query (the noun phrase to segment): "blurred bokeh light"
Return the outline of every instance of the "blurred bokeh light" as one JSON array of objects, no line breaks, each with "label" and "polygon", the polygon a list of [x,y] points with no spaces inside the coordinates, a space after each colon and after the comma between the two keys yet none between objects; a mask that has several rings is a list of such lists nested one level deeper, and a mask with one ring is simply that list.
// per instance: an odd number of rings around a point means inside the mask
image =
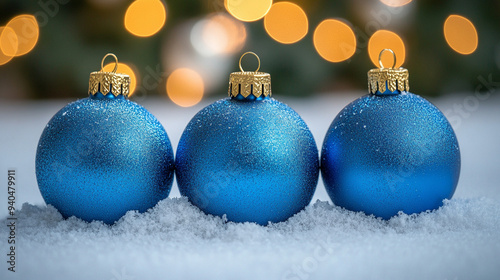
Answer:
[{"label": "blurred bokeh light", "polygon": [[308,32],[308,20],[307,16],[301,7],[296,4],[289,2],[279,2],[272,5],[272,7],[264,18],[264,24],[266,32],[275,40],[284,44],[292,44],[302,39]]},{"label": "blurred bokeh light", "polygon": [[413,0],[380,0],[380,1],[388,6],[393,7],[400,7],[405,5],[411,2]]},{"label": "blurred bokeh light", "polygon": [[224,4],[228,12],[233,16],[238,19],[242,21],[249,22],[256,21],[262,18],[267,14],[270,9],[273,2],[272,0],[225,0]]},{"label": "blurred bokeh light", "polygon": [[8,27],[0,27],[0,65],[2,65],[8,63],[16,54],[18,50],[18,39],[16,33],[12,28]]},{"label": "blurred bokeh light", "polygon": [[[193,70],[202,78],[204,87],[204,93],[209,94],[220,93],[222,89],[226,91],[228,77],[231,70],[231,64],[234,54],[230,52],[232,44],[223,44],[213,43],[212,47],[208,47],[207,42],[212,42],[213,38],[223,37],[227,36],[225,28],[217,28],[215,33],[207,33],[204,27],[214,15],[210,15],[204,17],[198,18],[183,22],[173,27],[172,31],[167,34],[163,40],[162,57],[162,65],[168,74],[180,68],[187,68]],[[232,50],[236,51],[240,44],[236,44],[237,48]]]},{"label": "blurred bokeh light", "polygon": [[396,62],[394,62],[394,57],[392,53],[388,52],[384,52],[381,57],[381,62],[385,68],[390,68],[394,63],[396,68],[401,67],[405,60],[406,54],[405,46],[403,41],[396,33],[386,30],[379,30],[372,35],[369,41],[368,46],[368,51],[370,58],[372,62],[376,67],[380,67],[379,62],[379,58],[380,52],[384,49],[391,49],[395,54],[396,58]]},{"label": "blurred bokeh light", "polygon": [[[54,0],[35,1],[1,0],[0,5],[0,98],[26,99],[65,98],[81,98],[88,86],[88,75],[105,53],[113,52],[135,72],[137,83],[133,99],[140,102],[147,98],[161,97],[170,102],[165,90],[167,79],[176,69],[187,68],[197,73],[203,82],[203,98],[221,98],[226,96],[229,73],[238,70],[238,60],[242,53],[253,50],[262,59],[262,70],[273,75],[273,90],[276,94],[303,97],[318,94],[365,90],[366,72],[377,64],[380,49],[391,48],[397,53],[397,66],[401,65],[411,71],[412,90],[423,95],[437,95],[471,91],[492,87],[480,86],[485,77],[493,81],[500,80],[500,16],[500,0],[473,1],[467,0],[417,1],[401,0],[317,0],[313,1],[293,0],[99,0],[70,1]],[[393,56],[387,52],[382,59],[385,67],[392,66]]]},{"label": "blurred bokeh light", "polygon": [[39,29],[38,24],[34,16],[30,15],[19,15],[10,20],[5,27],[11,28],[16,33],[18,45],[14,56],[19,56],[24,55],[31,51],[35,46],[38,40],[39,34]]},{"label": "blurred bokeh light", "polygon": [[478,37],[476,29],[473,23],[468,19],[462,16],[458,15],[450,15],[446,20],[444,24],[444,34],[446,41],[451,48],[455,51],[461,54],[467,55],[473,53],[477,49],[478,43]]},{"label": "blurred bokeh light", "polygon": [[201,54],[209,56],[223,54],[232,54],[241,50],[246,40],[247,34],[245,26],[240,22],[225,14],[220,13],[210,16],[199,21],[194,25],[191,34],[191,42],[196,50]]},{"label": "blurred bokeh light", "polygon": [[326,60],[332,62],[340,62],[348,59],[356,52],[356,38],[354,33],[350,26],[340,20],[334,19],[327,19],[320,23],[315,30],[314,35],[314,45],[318,53]]},{"label": "blurred bokeh light", "polygon": [[141,37],[148,37],[155,34],[164,26],[166,19],[166,9],[162,1],[158,0],[137,0],[131,3],[126,12],[124,20],[125,28],[134,35]]},{"label": "blurred bokeh light", "polygon": [[167,93],[170,99],[176,104],[182,107],[189,107],[193,106],[197,104],[202,100],[204,92],[204,85],[203,80],[197,72],[187,68],[181,68],[177,69],[170,74],[167,81],[166,86]]}]

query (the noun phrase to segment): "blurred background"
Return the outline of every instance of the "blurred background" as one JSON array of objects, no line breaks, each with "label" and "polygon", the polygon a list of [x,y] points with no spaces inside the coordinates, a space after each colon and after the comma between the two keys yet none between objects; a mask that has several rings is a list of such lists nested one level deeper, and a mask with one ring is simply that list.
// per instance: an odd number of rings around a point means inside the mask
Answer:
[{"label": "blurred background", "polygon": [[[301,97],[321,93],[334,95],[336,92],[366,90],[366,72],[378,65],[378,54],[384,48],[394,49],[397,58],[395,65],[409,69],[411,91],[424,96],[432,96],[477,90],[487,77],[494,81],[500,80],[500,0],[471,1],[467,0],[294,0],[283,1],[261,0],[46,0],[33,1],[1,0],[0,8],[0,99],[17,99],[84,98],[87,94],[89,73],[101,70],[101,59],[109,52],[116,54],[120,62],[117,72],[128,73],[132,78],[133,100],[140,101],[150,97],[161,96],[182,107],[194,106],[207,97],[221,98],[226,96],[229,73],[239,71],[238,60],[244,51],[254,51],[261,57],[261,71],[271,73],[273,90],[275,94]],[[242,62],[244,70],[254,71],[258,65],[256,59],[246,55]],[[393,65],[393,57],[385,52],[381,59],[385,67]],[[113,60],[105,60],[105,71],[112,71]]]}]

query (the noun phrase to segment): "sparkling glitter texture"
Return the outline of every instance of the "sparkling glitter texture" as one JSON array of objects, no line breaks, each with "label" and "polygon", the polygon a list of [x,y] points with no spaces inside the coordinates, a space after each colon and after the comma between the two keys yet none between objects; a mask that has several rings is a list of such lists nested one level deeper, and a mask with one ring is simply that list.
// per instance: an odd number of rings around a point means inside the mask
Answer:
[{"label": "sparkling glitter texture", "polygon": [[157,119],[141,106],[121,96],[115,97],[109,94],[104,96],[100,94],[71,103],[62,109],[51,119],[43,132],[38,145],[36,160],[36,173],[40,191],[46,203],[51,204],[65,217],[74,216],[87,221],[100,220],[110,224],[116,221],[129,210],[145,211],[168,196],[173,181],[174,163],[173,151],[166,132]]},{"label": "sparkling glitter texture", "polygon": [[269,222],[284,221],[304,208],[311,200],[317,184],[319,169],[318,151],[313,136],[305,123],[296,112],[286,105],[272,98],[267,97],[261,100],[248,101],[226,98],[204,108],[191,120],[181,137],[176,156],[176,174],[180,193],[206,213],[220,216],[225,215],[229,221],[240,222],[254,222],[265,226]]},{"label": "sparkling glitter texture", "polygon": [[460,151],[454,131],[445,117],[435,106],[417,95],[407,92],[394,94],[381,93],[361,97],[344,108],[333,121],[325,137],[321,157],[322,176],[328,193],[334,204],[356,211],[360,211],[387,219],[395,215],[400,211],[409,214],[435,209],[442,205],[442,200],[451,198],[456,188],[460,171]]}]

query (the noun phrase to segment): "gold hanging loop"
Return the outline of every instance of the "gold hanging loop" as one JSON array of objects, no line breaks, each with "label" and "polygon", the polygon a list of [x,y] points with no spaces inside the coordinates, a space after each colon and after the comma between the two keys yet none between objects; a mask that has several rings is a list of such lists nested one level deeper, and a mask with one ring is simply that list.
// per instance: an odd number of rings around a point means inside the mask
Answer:
[{"label": "gold hanging loop", "polygon": [[393,57],[393,64],[391,68],[389,69],[394,69],[394,68],[396,64],[396,56],[395,52],[391,49],[383,49],[379,54],[379,55],[378,59],[380,68],[383,69],[384,67],[382,63],[382,54],[386,51],[388,51],[392,53]]},{"label": "gold hanging loop", "polygon": [[254,55],[257,58],[258,62],[258,66],[256,70],[253,72],[258,72],[260,68],[260,59],[258,55],[253,52],[249,51],[250,52],[245,52],[240,58],[239,63],[239,67],[241,71],[241,72],[245,72],[243,68],[242,67],[242,60],[245,55],[250,54]]},{"label": "gold hanging loop", "polygon": [[109,54],[106,54],[103,58],[101,62],[101,72],[104,72],[104,64],[105,60],[108,56],[112,56],[115,60],[115,66],[113,70],[110,72],[115,73],[116,73],[118,66],[118,59],[116,55],[112,53],[107,53]]}]

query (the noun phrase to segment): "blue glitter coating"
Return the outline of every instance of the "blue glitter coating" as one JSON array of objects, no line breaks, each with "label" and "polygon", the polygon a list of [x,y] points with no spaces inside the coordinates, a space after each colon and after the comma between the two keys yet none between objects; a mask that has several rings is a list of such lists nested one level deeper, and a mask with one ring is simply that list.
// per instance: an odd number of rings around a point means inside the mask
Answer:
[{"label": "blue glitter coating", "polygon": [[129,210],[136,210],[143,212],[157,204],[157,202],[167,197],[170,191],[174,175],[174,159],[172,147],[166,132],[158,120],[143,107],[121,96],[115,97],[111,94],[104,96],[98,95],[76,101],[63,108],[50,120],[42,134],[38,146],[36,158],[36,175],[40,191],[46,203],[52,205],[59,210],[64,217],[75,216],[87,221],[100,220],[111,225]]},{"label": "blue glitter coating", "polygon": [[180,193],[206,213],[221,216],[225,214],[229,221],[240,222],[253,222],[263,225],[273,222],[284,221],[307,206],[312,198],[317,184],[319,173],[318,150],[311,132],[298,114],[285,104],[271,98],[255,101],[242,101],[226,98],[204,108],[190,121],[180,140],[176,156],[176,175]]},{"label": "blue glitter coating", "polygon": [[387,219],[395,215],[400,211],[409,214],[435,209],[441,206],[443,199],[450,199],[454,193],[458,182],[460,170],[460,155],[459,146],[453,129],[443,114],[433,105],[419,96],[408,92],[394,95],[367,95],[356,100],[345,107],[333,121],[326,135],[323,145],[321,157],[322,177],[329,196],[336,205],[355,211],[360,211]]}]

